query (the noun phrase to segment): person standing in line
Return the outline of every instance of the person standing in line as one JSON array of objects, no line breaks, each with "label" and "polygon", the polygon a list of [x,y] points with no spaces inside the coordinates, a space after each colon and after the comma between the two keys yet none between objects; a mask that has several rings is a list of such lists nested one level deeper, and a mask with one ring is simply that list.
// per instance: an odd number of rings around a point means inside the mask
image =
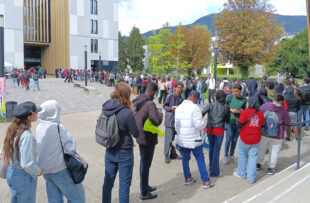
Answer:
[{"label": "person standing in line", "polygon": [[226,137],[223,163],[228,165],[229,160],[236,162],[237,160],[234,156],[235,149],[236,147],[239,135],[239,129],[237,125],[236,124],[242,112],[246,107],[246,105],[247,99],[243,96],[242,95],[242,86],[239,84],[235,84],[233,87],[233,94],[226,97],[226,104],[229,105],[230,109],[230,120],[228,124],[227,125]]},{"label": "person standing in line", "polygon": [[11,203],[21,203],[25,202],[30,203],[36,203],[37,176],[41,176],[43,173],[43,169],[40,168],[37,163],[37,148],[36,141],[31,131],[31,123],[36,122],[37,118],[37,113],[41,110],[32,102],[28,101],[17,105],[13,111],[14,117],[10,125],[7,130],[4,142],[4,159],[9,165],[7,172],[7,183],[10,188],[12,194],[11,199]]},{"label": "person standing in line", "polygon": [[139,135],[139,130],[137,126],[133,111],[132,110],[132,104],[130,100],[131,94],[131,89],[128,84],[124,82],[119,82],[116,86],[114,90],[111,94],[110,99],[104,103],[102,107],[102,111],[105,116],[109,116],[116,115],[117,124],[120,137],[120,142],[114,147],[106,150],[105,159],[105,173],[104,182],[102,190],[102,203],[111,203],[112,196],[111,195],[117,173],[119,170],[119,202],[124,203],[129,203],[130,199],[130,188],[132,180],[132,176],[134,163],[134,159],[133,146],[134,142],[132,137],[137,138]]},{"label": "person standing in line", "polygon": [[215,91],[216,82],[211,72],[208,76],[208,78],[206,82],[208,86],[208,100],[210,104],[211,102],[211,98],[213,103],[215,101],[214,97]]},{"label": "person standing in line", "polygon": [[34,93],[35,91],[36,86],[39,92],[40,91],[39,84],[39,77],[40,77],[37,72],[34,72],[33,77],[32,75],[33,83],[33,89]]},{"label": "person standing in line", "polygon": [[12,74],[11,75],[12,80],[13,84],[13,88],[15,88],[15,84],[17,84],[17,88],[19,86],[18,83],[17,78],[17,74],[16,70],[13,70]]},{"label": "person standing in line", "polygon": [[207,126],[207,121],[203,117],[200,109],[197,104],[200,94],[196,91],[192,91],[189,95],[188,100],[184,100],[180,106],[175,110],[175,127],[177,134],[177,142],[183,155],[182,158],[182,162],[184,177],[185,178],[184,185],[188,186],[193,184],[197,181],[192,177],[190,171],[189,163],[191,151],[195,157],[199,170],[202,181],[202,185],[200,186],[204,189],[212,188],[215,184],[210,181],[206,167],[203,151],[203,145],[205,138],[202,133],[202,130]]},{"label": "person standing in line", "polygon": [[[301,85],[300,89],[302,93],[302,104],[300,109],[298,112],[298,122],[300,122],[302,121],[302,117],[304,117],[304,121],[306,121],[310,119],[309,115],[310,103],[310,87],[309,82],[310,84],[310,79],[308,78],[304,78],[302,82],[302,87]],[[309,122],[305,124],[305,131],[310,131],[310,126]]]},{"label": "person standing in line", "polygon": [[238,171],[233,174],[234,176],[245,179],[247,178],[250,184],[255,183],[256,179],[256,163],[258,155],[259,148],[261,140],[261,132],[262,134],[261,128],[266,124],[265,122],[264,115],[259,109],[260,106],[257,97],[253,96],[248,99],[247,105],[247,109],[242,112],[239,119],[237,124],[240,129],[240,137],[238,151]]},{"label": "person standing in line", "polygon": [[174,92],[169,94],[166,99],[163,106],[166,112],[165,117],[165,124],[164,122],[165,128],[165,138],[164,147],[165,163],[170,163],[170,159],[182,159],[178,155],[175,148],[172,144],[173,139],[174,140],[176,132],[175,129],[175,110],[183,101],[183,97],[182,99],[181,94],[183,90],[183,83],[179,82],[176,82]]},{"label": "person standing in line", "polygon": [[85,203],[85,192],[82,184],[74,184],[74,183],[66,166],[64,159],[63,153],[69,154],[73,154],[76,150],[75,140],[60,121],[60,114],[61,108],[57,101],[53,100],[48,100],[40,105],[41,110],[38,115],[40,122],[36,129],[36,137],[38,148],[38,166],[44,169],[43,176],[46,182],[46,189],[48,200],[48,202],[63,202],[63,196],[66,197],[68,202],[81,203]]},{"label": "person standing in line", "polygon": [[157,190],[157,187],[153,187],[149,185],[149,175],[155,149],[155,145],[157,145],[158,141],[157,134],[152,134],[154,133],[144,131],[143,128],[146,121],[148,118],[152,123],[153,125],[158,126],[162,123],[163,115],[157,108],[155,103],[153,102],[154,96],[159,87],[155,83],[151,82],[148,86],[145,93],[137,97],[133,100],[133,104],[135,113],[135,117],[139,131],[139,136],[137,139],[137,143],[139,144],[140,158],[140,199],[142,200],[153,199],[157,197],[157,193],[151,193]]},{"label": "person standing in line", "polygon": [[[288,86],[286,89],[286,94],[285,92],[284,98],[286,101],[288,108],[287,110],[289,115],[291,124],[296,124],[298,119],[298,111],[300,110],[301,106],[301,99],[294,93],[294,89],[292,86]],[[290,137],[292,128],[291,126],[286,126],[286,133],[287,137],[285,139],[286,141],[290,141]],[[296,125],[297,126],[293,126],[293,131],[295,135],[296,140],[298,140],[298,126]]]},{"label": "person standing in line", "polygon": [[224,137],[225,125],[229,122],[230,118],[230,111],[229,106],[225,104],[226,95],[223,90],[218,90],[216,93],[216,101],[212,103],[209,103],[206,107],[202,112],[203,117],[208,113],[207,132],[208,139],[209,143],[209,161],[210,177],[217,177],[223,175],[220,171],[219,164],[219,160],[222,142]]},{"label": "person standing in line", "polygon": [[165,78],[161,78],[160,82],[159,83],[159,87],[160,95],[158,101],[159,104],[164,103],[166,99],[167,95],[167,90],[165,85],[166,81]]},{"label": "person standing in line", "polygon": [[[269,137],[263,134],[260,146],[258,155],[257,164],[256,163],[257,170],[260,170],[264,159],[267,148],[269,149],[269,153],[268,172],[269,175],[273,175],[275,171],[275,169],[278,159],[278,155],[280,151],[282,146],[282,142],[284,138],[285,125],[287,125],[290,123],[290,119],[288,113],[283,106],[284,97],[281,94],[277,93],[274,97],[273,102],[270,102],[265,104],[260,107],[260,111],[262,111],[265,115],[265,112],[269,111],[270,112],[275,112],[277,117],[277,122],[275,128],[277,131],[277,136],[273,137]],[[268,124],[268,119],[266,119],[266,123]]]},{"label": "person standing in line", "polygon": [[29,91],[30,89],[29,85],[30,87],[30,80],[31,76],[28,71],[25,71],[25,76],[24,74],[26,85],[26,91]]}]

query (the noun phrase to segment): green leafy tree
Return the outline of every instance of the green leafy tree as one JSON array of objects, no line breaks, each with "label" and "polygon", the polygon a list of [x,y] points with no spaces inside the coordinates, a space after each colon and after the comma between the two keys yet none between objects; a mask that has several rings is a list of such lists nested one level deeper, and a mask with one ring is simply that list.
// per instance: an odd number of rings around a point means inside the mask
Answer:
[{"label": "green leafy tree", "polygon": [[197,70],[195,71],[200,72],[201,68],[209,64],[211,56],[210,48],[211,42],[211,32],[204,26],[193,26],[189,29],[183,25],[182,30],[183,35],[184,33],[184,39],[185,45],[181,53],[181,59],[191,65],[188,69],[188,73],[192,73],[192,70]]},{"label": "green leafy tree", "polygon": [[148,50],[149,50],[151,54],[149,60],[149,66],[148,68],[150,72],[163,73],[167,73],[168,70],[171,66],[170,59],[171,55],[169,39],[172,35],[171,30],[169,29],[161,29],[159,33],[159,34],[156,35],[156,31],[153,31],[153,36],[150,36],[148,46]]},{"label": "green leafy tree", "polygon": [[127,42],[127,54],[129,59],[129,63],[133,71],[141,71],[144,69],[143,60],[143,59],[145,55],[145,50],[143,47],[144,43],[145,44],[143,36],[140,34],[140,30],[138,28],[134,27],[133,28],[130,33],[130,35]]},{"label": "green leafy tree", "polygon": [[170,37],[169,42],[169,48],[171,52],[171,58],[170,56],[171,65],[173,69],[177,69],[179,71],[183,71],[188,72],[189,69],[192,65],[187,62],[189,61],[182,60],[181,55],[182,50],[186,45],[186,43],[184,41],[184,35],[182,32],[182,26],[180,23],[179,25],[176,29],[176,32]]},{"label": "green leafy tree", "polygon": [[128,54],[127,53],[127,42],[125,41],[125,37],[121,35],[121,32],[119,32],[118,35],[118,44],[119,48],[118,65],[119,69],[123,71],[126,69],[127,63]]},{"label": "green leafy tree", "polygon": [[223,11],[218,15],[215,16],[215,25],[218,37],[219,46],[226,61],[232,63],[240,68],[244,79],[248,76],[248,68],[256,64],[261,64],[273,57],[276,53],[277,47],[275,42],[280,39],[283,32],[283,25],[277,24],[274,15],[274,10],[272,5],[267,3],[267,0],[229,0],[224,5]]},{"label": "green leafy tree", "polygon": [[309,53],[308,44],[308,30],[304,28],[304,30],[291,39],[284,39],[282,40],[278,49],[277,56],[274,60],[266,64],[266,73],[269,75],[273,75],[279,72],[281,72],[282,68],[282,54],[283,56],[283,72],[290,72],[297,76],[304,77],[310,75]]}]

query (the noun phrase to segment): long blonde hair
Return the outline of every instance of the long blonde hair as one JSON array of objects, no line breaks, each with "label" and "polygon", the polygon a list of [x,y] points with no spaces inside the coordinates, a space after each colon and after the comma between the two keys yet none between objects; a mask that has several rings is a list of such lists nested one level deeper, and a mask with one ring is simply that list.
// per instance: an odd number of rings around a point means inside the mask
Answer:
[{"label": "long blonde hair", "polygon": [[119,102],[118,103],[128,107],[128,108],[132,109],[132,104],[130,99],[131,95],[131,89],[129,85],[127,83],[123,82],[119,82],[116,86],[114,91],[111,93],[110,97],[111,99],[115,99]]}]

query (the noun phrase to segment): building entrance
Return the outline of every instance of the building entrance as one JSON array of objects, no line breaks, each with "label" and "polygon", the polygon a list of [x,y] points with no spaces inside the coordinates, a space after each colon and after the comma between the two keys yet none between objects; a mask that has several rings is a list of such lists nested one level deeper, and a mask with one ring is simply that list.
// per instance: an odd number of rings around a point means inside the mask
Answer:
[{"label": "building entrance", "polygon": [[24,46],[24,64],[26,69],[29,69],[31,67],[36,67],[41,66],[41,47],[39,46]]}]

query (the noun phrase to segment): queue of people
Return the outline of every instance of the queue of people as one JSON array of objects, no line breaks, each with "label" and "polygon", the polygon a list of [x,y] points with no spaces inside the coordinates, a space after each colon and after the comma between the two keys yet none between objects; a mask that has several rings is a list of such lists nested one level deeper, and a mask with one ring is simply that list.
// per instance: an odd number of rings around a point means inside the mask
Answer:
[{"label": "queue of people", "polygon": [[[268,175],[275,174],[279,154],[284,139],[289,140],[290,136],[284,137],[285,133],[288,129],[287,125],[293,122],[309,119],[309,79],[305,78],[300,88],[289,80],[282,89],[280,84],[275,84],[271,81],[264,80],[264,86],[255,85],[253,81],[247,82],[245,87],[239,81],[232,85],[224,83],[222,89],[215,92],[214,97],[201,112],[201,95],[202,83],[209,84],[204,89],[213,90],[213,80],[211,74],[206,82],[197,77],[196,83],[189,77],[184,80],[176,81],[172,78],[167,80],[176,82],[166,83],[165,79],[155,80],[150,76],[145,78],[143,93],[131,101],[132,89],[128,81],[119,81],[116,85],[108,100],[102,105],[102,114],[107,117],[115,116],[120,139],[116,145],[106,150],[105,157],[105,174],[102,191],[102,203],[111,203],[111,195],[116,175],[119,171],[119,201],[124,203],[130,201],[130,188],[133,174],[134,156],[133,152],[134,138],[139,146],[140,160],[140,199],[144,200],[157,198],[157,187],[150,184],[149,179],[155,148],[158,143],[158,134],[144,130],[144,125],[148,119],[154,126],[160,126],[163,121],[163,110],[165,110],[165,121],[164,160],[167,165],[174,159],[181,159],[184,176],[184,186],[190,186],[196,182],[190,171],[189,160],[192,152],[199,168],[201,180],[201,188],[206,189],[216,186],[210,177],[219,177],[223,175],[220,169],[220,153],[226,130],[226,137],[224,147],[223,163],[228,164],[232,161],[238,163],[238,169],[233,175],[239,178],[248,179],[249,183],[256,183],[256,170],[262,169],[265,153],[269,149]],[[7,182],[12,193],[11,202],[35,202],[37,177],[43,175],[46,182],[46,190],[49,202],[62,202],[64,197],[70,202],[86,202],[84,187],[82,183],[74,184],[64,160],[63,153],[71,154],[75,152],[75,141],[73,137],[60,122],[60,114],[61,108],[57,101],[50,100],[45,102],[38,107],[32,102],[25,102],[17,106],[14,110],[14,117],[7,131],[4,143],[5,160],[10,164],[7,173]],[[209,143],[209,172],[208,172],[203,151],[203,145],[207,138]],[[41,121],[36,130],[36,139],[31,135],[31,123],[38,119]],[[159,90],[163,108],[157,108],[154,99]],[[167,88],[166,97],[163,102],[161,82]],[[235,155],[235,150],[238,145],[238,156]],[[227,94],[228,89],[232,89],[232,94]],[[299,132],[294,128],[295,135]]]}]

